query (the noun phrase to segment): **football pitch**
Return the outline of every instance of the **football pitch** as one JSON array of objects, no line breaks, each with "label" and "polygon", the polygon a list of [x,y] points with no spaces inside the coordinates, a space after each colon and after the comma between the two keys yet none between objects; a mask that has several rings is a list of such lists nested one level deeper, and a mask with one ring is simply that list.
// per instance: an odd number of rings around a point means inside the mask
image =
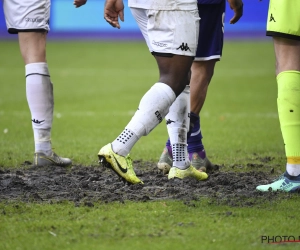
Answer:
[{"label": "football pitch", "polygon": [[[199,183],[194,181],[168,182],[166,177],[156,172],[156,163],[164,147],[167,137],[167,130],[164,122],[136,144],[131,153],[137,173],[145,183],[144,187],[138,186],[125,186],[109,171],[98,164],[97,154],[100,148],[115,139],[125,127],[134,113],[142,96],[158,79],[156,63],[143,42],[91,42],[49,41],[47,49],[48,63],[53,84],[55,102],[52,135],[52,146],[58,154],[73,159],[73,166],[67,169],[55,168],[35,169],[31,167],[34,149],[31,122],[25,92],[25,68],[20,55],[18,44],[14,41],[0,41],[0,74],[0,249],[200,249],[269,249],[276,246],[269,244],[285,240],[300,240],[298,203],[299,195],[276,193],[261,194],[255,191],[255,186],[270,181],[285,170],[285,156],[277,112],[277,85],[275,79],[275,60],[271,40],[258,41],[225,41],[222,60],[217,63],[204,108],[201,112],[201,124],[204,145],[210,160],[220,166],[220,172],[211,175],[209,181]],[[284,243],[285,250],[299,247],[299,243]]]}]

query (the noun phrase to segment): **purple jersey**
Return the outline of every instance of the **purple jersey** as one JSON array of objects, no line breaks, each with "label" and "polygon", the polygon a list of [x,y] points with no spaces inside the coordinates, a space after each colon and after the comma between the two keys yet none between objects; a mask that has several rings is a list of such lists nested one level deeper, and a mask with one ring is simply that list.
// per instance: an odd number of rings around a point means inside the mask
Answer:
[{"label": "purple jersey", "polygon": [[225,0],[198,0],[198,4],[219,4],[223,1]]}]

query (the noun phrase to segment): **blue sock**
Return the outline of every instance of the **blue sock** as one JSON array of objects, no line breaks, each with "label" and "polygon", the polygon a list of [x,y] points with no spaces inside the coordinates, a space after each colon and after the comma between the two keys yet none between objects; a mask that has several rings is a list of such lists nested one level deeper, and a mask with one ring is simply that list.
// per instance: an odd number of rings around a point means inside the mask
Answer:
[{"label": "blue sock", "polygon": [[172,157],[172,147],[170,142],[170,138],[169,137],[166,143],[166,147],[168,150],[170,156]]},{"label": "blue sock", "polygon": [[190,127],[189,131],[187,135],[188,151],[189,153],[198,152],[204,150],[204,146],[202,142],[202,134],[200,128],[200,117],[194,113],[192,111],[190,114]]}]

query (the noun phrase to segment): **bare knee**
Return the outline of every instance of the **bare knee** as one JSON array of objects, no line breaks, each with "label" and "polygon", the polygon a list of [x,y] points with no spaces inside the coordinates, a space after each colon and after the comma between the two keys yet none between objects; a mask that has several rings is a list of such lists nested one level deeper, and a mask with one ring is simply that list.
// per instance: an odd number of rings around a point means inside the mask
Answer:
[{"label": "bare knee", "polygon": [[33,63],[38,62],[46,62],[46,39],[47,33],[45,32],[19,32],[18,36],[19,38],[19,43],[21,54],[23,58],[25,64]]},{"label": "bare knee", "polygon": [[276,72],[277,76],[280,72],[291,70],[300,71],[300,41],[294,40],[275,37],[274,38],[274,45],[276,60]]},{"label": "bare knee", "polygon": [[[204,85],[208,85],[205,87],[207,87],[213,77],[215,64],[217,60],[210,60],[208,61],[194,61],[191,68],[192,74],[191,81],[193,84]],[[206,86],[201,86],[204,87]]]},{"label": "bare knee", "polygon": [[193,57],[191,57],[174,55],[171,57],[165,57],[155,56],[159,69],[160,76],[159,81],[164,83],[170,86],[173,90],[177,97],[183,90],[184,90],[185,86],[189,84],[190,78],[190,68],[193,61]]}]

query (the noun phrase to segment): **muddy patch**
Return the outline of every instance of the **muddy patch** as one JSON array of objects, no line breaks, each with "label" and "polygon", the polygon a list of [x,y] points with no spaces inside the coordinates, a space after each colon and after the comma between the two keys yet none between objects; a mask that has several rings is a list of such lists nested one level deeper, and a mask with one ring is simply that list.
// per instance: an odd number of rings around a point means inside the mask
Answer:
[{"label": "muddy patch", "polygon": [[[198,181],[193,179],[175,180],[168,180],[167,177],[158,171],[155,163],[136,161],[134,163],[136,173],[139,178],[143,180],[144,184],[132,185],[124,184],[111,170],[101,166],[73,166],[69,168],[53,167],[36,168],[26,165],[18,169],[8,169],[4,168],[0,169],[0,202],[7,201],[37,202],[54,203],[62,201],[71,201],[78,205],[93,206],[95,202],[124,202],[128,200],[133,201],[137,201],[178,200],[182,200],[187,204],[207,196],[213,203],[234,206],[251,206],[259,204],[267,200],[272,201],[277,199],[288,198],[292,195],[273,192],[262,193],[255,190],[256,185],[269,183],[274,177],[270,174],[259,170],[261,166],[257,167],[253,166],[253,170],[242,172],[228,171],[224,171],[221,166],[218,172],[211,173],[209,179],[205,181]],[[232,169],[242,167],[240,166],[231,166]]]}]

